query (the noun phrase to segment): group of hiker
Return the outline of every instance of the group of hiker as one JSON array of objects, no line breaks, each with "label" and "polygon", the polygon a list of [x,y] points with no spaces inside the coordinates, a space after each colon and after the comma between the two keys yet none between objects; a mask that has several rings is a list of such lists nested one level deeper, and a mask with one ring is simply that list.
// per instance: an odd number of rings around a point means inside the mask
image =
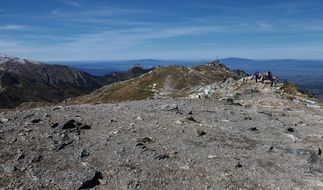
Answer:
[{"label": "group of hiker", "polygon": [[257,84],[259,80],[260,82],[264,83],[266,81],[270,81],[271,87],[273,87],[274,83],[277,84],[278,82],[278,77],[272,74],[272,72],[270,71],[262,73],[259,73],[258,71],[254,73],[252,79],[256,79],[255,80]]}]

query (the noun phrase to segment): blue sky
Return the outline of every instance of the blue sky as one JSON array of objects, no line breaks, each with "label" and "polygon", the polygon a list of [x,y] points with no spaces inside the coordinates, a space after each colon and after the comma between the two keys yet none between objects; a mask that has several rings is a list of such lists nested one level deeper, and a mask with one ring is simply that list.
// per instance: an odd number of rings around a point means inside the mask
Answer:
[{"label": "blue sky", "polygon": [[323,59],[323,1],[318,0],[208,0],[54,0],[0,0],[0,53],[8,54],[43,61],[105,60],[117,60],[151,58],[162,59],[209,59],[217,57],[239,57],[261,59],[292,58],[301,59]]}]

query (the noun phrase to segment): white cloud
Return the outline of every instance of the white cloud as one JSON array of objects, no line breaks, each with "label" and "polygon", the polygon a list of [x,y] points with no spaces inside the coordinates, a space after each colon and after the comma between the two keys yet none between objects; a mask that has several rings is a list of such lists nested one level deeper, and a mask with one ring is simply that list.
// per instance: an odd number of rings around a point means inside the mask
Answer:
[{"label": "white cloud", "polygon": [[83,6],[82,5],[80,1],[74,0],[55,0],[55,1],[60,3],[63,4],[70,6],[79,8]]},{"label": "white cloud", "polygon": [[18,25],[10,24],[8,25],[3,25],[1,26],[0,24],[0,30],[26,30],[31,28],[28,26],[22,25]]}]

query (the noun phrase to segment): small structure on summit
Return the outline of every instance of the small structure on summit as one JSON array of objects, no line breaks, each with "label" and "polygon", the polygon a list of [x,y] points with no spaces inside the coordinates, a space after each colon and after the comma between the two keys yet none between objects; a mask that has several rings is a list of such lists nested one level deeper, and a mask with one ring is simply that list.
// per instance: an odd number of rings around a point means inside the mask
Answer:
[{"label": "small structure on summit", "polygon": [[139,68],[143,69],[143,66],[139,63],[135,64],[134,63],[133,68]]},{"label": "small structure on summit", "polygon": [[220,61],[217,57],[217,59],[209,61],[208,65],[213,66],[219,66],[220,65]]}]

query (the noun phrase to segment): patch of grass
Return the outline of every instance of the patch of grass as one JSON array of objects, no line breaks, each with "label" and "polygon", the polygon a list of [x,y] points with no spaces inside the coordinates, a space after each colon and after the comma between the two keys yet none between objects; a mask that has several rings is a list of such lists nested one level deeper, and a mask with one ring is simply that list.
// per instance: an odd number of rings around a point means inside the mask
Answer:
[{"label": "patch of grass", "polygon": [[298,93],[308,98],[317,98],[316,95],[309,90],[300,89],[297,85],[297,84],[292,83],[288,83],[286,84],[281,88],[285,91],[285,92],[293,96],[297,95]]}]

